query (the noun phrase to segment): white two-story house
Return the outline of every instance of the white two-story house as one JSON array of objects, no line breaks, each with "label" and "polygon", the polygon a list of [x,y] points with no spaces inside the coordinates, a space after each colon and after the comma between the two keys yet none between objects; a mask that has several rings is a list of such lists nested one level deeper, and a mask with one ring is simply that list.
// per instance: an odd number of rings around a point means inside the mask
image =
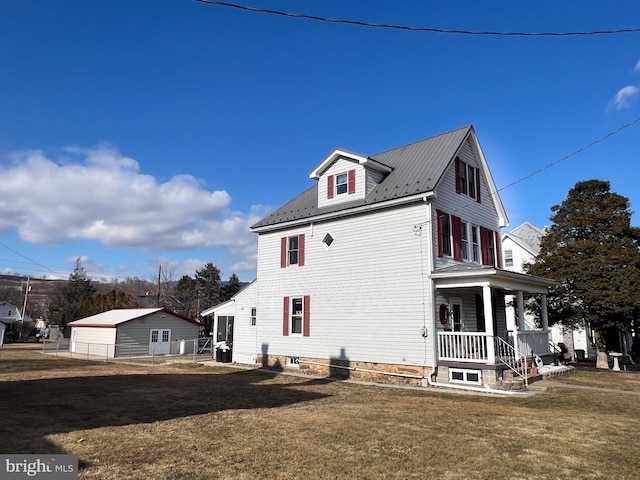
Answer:
[{"label": "white two-story house", "polygon": [[[499,387],[505,369],[520,371],[527,359],[515,356],[506,331],[505,294],[539,293],[543,299],[541,324],[546,324],[546,293],[551,281],[501,269],[500,230],[509,222],[473,127],[469,126],[371,156],[336,149],[310,172],[314,185],[251,227],[259,235],[256,295],[257,314],[249,334],[256,347],[256,361],[266,366],[303,369],[315,373],[347,376],[384,382],[402,382],[419,385],[440,384]],[[243,330],[236,324],[236,338]]]}]

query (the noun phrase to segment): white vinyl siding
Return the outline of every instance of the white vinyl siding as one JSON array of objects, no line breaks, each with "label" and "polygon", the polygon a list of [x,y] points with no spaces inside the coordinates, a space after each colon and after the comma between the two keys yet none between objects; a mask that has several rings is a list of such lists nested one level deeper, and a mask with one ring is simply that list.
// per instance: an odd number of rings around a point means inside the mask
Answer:
[{"label": "white vinyl siding", "polygon": [[[303,231],[293,230],[285,234],[306,233],[305,269],[280,269],[272,259],[279,255],[279,239],[285,232],[261,233],[258,248],[258,273],[259,322],[257,343],[260,354],[323,358],[335,357],[349,360],[414,365],[431,365],[431,338],[424,338],[419,334],[427,314],[427,329],[430,324],[430,310],[422,306],[431,304],[429,288],[422,275],[423,271],[430,271],[428,235],[416,235],[412,227],[426,221],[428,209],[422,201],[413,205],[347,218],[317,223]],[[310,337],[283,335],[283,297],[302,297],[306,295],[311,297]],[[322,240],[328,231],[336,241],[329,250],[324,247]],[[402,349],[386,349],[385,344],[402,345]]]},{"label": "white vinyl siding", "polygon": [[232,349],[232,361],[244,364],[254,364],[258,361],[256,355],[257,349],[256,338],[257,332],[262,326],[262,303],[256,312],[257,314],[256,326],[251,326],[251,309],[257,306],[258,302],[257,296],[258,290],[257,282],[253,282],[246,287],[234,297],[235,301],[231,302],[235,307],[229,315],[234,315],[234,337]]},{"label": "white vinyl siding", "polygon": [[[499,231],[499,217],[482,172],[479,186],[481,202],[479,203],[470,197],[456,193],[455,162],[453,159],[436,188],[436,197],[433,203],[433,216],[432,220],[437,226],[436,210],[460,217],[463,222],[488,228],[494,231]],[[474,154],[474,150],[467,140],[457,155],[462,161],[474,167],[479,167],[479,163]],[[436,258],[436,269],[442,268],[459,263],[449,256],[437,257],[437,228],[432,228],[434,252]]]}]

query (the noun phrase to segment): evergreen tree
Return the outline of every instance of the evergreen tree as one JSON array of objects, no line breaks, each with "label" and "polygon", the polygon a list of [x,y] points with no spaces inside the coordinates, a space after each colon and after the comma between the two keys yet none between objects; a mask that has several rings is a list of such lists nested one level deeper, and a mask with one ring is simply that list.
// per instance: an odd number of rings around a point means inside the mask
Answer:
[{"label": "evergreen tree", "polygon": [[179,303],[179,309],[176,309],[176,312],[188,317],[195,319],[199,313],[198,310],[198,293],[195,280],[188,275],[184,275],[178,282],[175,289],[175,296]]},{"label": "evergreen tree", "polygon": [[221,301],[223,302],[231,298],[240,291],[241,288],[239,279],[234,272],[229,278],[226,284],[222,287],[221,294]]},{"label": "evergreen tree", "polygon": [[92,300],[96,290],[83,267],[78,257],[73,271],[70,275],[68,281],[59,287],[54,295],[50,307],[50,318],[53,323],[59,325],[61,330],[65,329],[67,323],[93,314],[94,306]]},{"label": "evergreen tree", "polygon": [[221,302],[221,278],[220,269],[211,263],[205,264],[202,269],[196,271],[195,276],[196,288],[201,308],[208,308],[216,305]]},{"label": "evergreen tree", "polygon": [[547,235],[542,239],[540,251],[533,263],[526,267],[529,274],[555,279],[559,283],[551,288],[548,298],[550,323],[560,323],[567,326],[574,326],[586,322],[594,332],[598,349],[598,366],[607,367],[604,339],[607,330],[614,328],[630,331],[638,315],[640,304],[640,229],[632,226],[629,199],[610,191],[610,182],[598,180],[577,182],[562,204],[552,207],[552,225]]}]

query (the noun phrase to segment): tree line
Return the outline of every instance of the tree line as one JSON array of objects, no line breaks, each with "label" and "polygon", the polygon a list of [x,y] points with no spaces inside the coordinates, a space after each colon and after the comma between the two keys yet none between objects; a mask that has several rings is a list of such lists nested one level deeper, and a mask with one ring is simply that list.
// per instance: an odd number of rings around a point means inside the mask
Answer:
[{"label": "tree line", "polygon": [[[157,283],[142,281],[117,284],[107,293],[98,293],[97,285],[89,277],[78,258],[74,268],[67,281],[58,287],[50,300],[47,318],[50,324],[57,324],[63,330],[69,322],[117,308],[165,307],[188,318],[198,319],[200,311],[228,300],[236,294],[243,286],[234,272],[226,282],[222,281],[220,268],[209,262],[195,272],[194,278],[185,274],[178,281],[174,281],[170,272],[160,275]],[[137,283],[134,294],[128,283]]]}]

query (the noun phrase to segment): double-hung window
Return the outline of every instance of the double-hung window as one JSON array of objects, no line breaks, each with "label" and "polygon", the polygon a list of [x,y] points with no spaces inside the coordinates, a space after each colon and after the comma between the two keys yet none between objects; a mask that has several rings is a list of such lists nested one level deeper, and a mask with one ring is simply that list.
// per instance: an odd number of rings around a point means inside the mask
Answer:
[{"label": "double-hung window", "polygon": [[452,256],[452,238],[451,215],[437,210],[438,228],[438,244],[439,250],[438,252],[439,256]]},{"label": "double-hung window", "polygon": [[461,222],[461,236],[462,258],[467,261],[470,260],[469,228],[469,224],[466,222]]},{"label": "double-hung window", "polygon": [[256,307],[252,307],[251,309],[250,322],[250,326],[256,326],[257,309]]},{"label": "double-hung window", "polygon": [[281,264],[281,268],[285,268],[292,265],[303,266],[305,259],[305,234],[300,234],[281,238],[281,253],[280,258]]},{"label": "double-hung window", "polygon": [[298,265],[299,241],[298,236],[293,236],[288,238],[288,250],[287,248],[288,256],[288,265]]},{"label": "double-hung window", "polygon": [[513,255],[513,251],[510,249],[508,249],[504,251],[505,261],[505,266],[508,267],[512,267],[514,264]]},{"label": "double-hung window", "polygon": [[348,177],[347,173],[342,173],[344,174],[340,174],[336,175],[336,195],[339,195],[344,194],[348,192]]},{"label": "double-hung window", "polygon": [[479,186],[479,169],[457,158],[455,161],[456,183],[456,192],[470,197],[480,203]]},{"label": "double-hung window", "polygon": [[288,296],[284,297],[283,316],[283,336],[296,335],[309,336],[310,332],[310,296],[307,295],[303,296],[290,297]]},{"label": "double-hung window", "polygon": [[471,259],[473,262],[480,263],[480,238],[479,227],[476,225],[470,225],[471,235],[471,245],[472,251]]}]

